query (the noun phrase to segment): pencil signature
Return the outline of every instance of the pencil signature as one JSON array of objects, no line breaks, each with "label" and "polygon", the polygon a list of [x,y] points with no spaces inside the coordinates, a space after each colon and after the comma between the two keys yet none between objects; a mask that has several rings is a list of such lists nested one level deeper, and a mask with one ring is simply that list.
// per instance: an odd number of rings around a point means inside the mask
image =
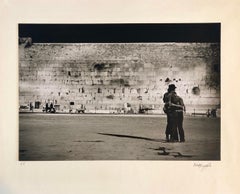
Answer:
[{"label": "pencil signature", "polygon": [[208,163],[203,164],[205,163],[196,163],[196,161],[193,165],[193,167],[199,168],[201,170],[206,169],[212,167],[212,164],[210,162]]}]

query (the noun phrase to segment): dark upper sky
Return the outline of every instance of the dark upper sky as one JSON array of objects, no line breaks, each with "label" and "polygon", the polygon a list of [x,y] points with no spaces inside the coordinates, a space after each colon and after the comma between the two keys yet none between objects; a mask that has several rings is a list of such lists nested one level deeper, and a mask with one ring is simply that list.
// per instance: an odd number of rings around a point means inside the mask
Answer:
[{"label": "dark upper sky", "polygon": [[19,24],[19,37],[32,37],[33,42],[50,43],[115,43],[146,42],[220,42],[220,23],[201,23],[196,24]]}]

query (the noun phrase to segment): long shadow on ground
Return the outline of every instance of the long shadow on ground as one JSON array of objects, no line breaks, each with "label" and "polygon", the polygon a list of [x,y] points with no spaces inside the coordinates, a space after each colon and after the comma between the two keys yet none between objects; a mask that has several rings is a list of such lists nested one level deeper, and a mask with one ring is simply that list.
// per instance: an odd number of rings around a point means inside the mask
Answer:
[{"label": "long shadow on ground", "polygon": [[159,139],[155,139],[143,137],[136,136],[126,135],[115,134],[103,133],[99,133],[97,134],[111,136],[118,137],[127,138],[140,139],[149,141],[160,142],[164,143],[167,141]]},{"label": "long shadow on ground", "polygon": [[[194,156],[190,155],[187,155],[179,153],[181,152],[168,151],[166,150],[171,150],[171,149],[164,147],[160,147],[156,149],[152,148],[148,148],[150,149],[158,151],[161,151],[157,153],[159,154],[157,155],[170,155],[176,158],[190,158]],[[129,138],[145,140],[149,141],[160,142],[166,143],[166,141],[164,140],[155,139],[143,137],[127,135],[114,134],[104,133],[97,133],[101,135],[102,135],[118,137],[125,138]]]}]

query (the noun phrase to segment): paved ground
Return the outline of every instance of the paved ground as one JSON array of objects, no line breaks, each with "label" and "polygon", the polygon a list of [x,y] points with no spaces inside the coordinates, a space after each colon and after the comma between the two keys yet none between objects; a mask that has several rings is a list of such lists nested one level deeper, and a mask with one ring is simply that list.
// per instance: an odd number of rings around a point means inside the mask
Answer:
[{"label": "paved ground", "polygon": [[169,143],[165,142],[165,133],[166,117],[160,116],[132,116],[94,115],[73,115],[41,114],[33,114],[20,114],[19,119],[19,159],[24,161],[33,160],[41,161],[46,160],[220,160],[220,119],[200,117],[185,117],[184,124],[186,139],[186,143]]}]

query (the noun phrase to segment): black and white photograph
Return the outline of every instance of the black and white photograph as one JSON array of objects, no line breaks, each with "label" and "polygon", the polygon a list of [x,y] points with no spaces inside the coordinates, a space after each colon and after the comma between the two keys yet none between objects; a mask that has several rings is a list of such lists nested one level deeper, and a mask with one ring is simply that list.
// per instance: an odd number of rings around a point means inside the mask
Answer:
[{"label": "black and white photograph", "polygon": [[18,72],[19,128],[18,157],[19,161],[64,161],[115,160],[163,160],[178,161],[182,160],[195,161],[221,161],[221,70],[220,51],[221,23],[172,23],[164,24],[160,23],[102,24],[48,24],[18,23]]},{"label": "black and white photograph", "polygon": [[0,39],[0,159],[0,194],[73,194],[77,193],[100,194],[238,194],[240,171],[239,139],[240,133],[239,126],[240,106],[237,99],[239,95],[240,49],[240,8],[238,0],[224,1],[217,0],[205,1],[195,1],[187,0],[179,1],[139,0],[125,1],[95,0],[91,1],[79,0],[58,1],[2,0],[0,4],[0,18],[1,22]]}]

